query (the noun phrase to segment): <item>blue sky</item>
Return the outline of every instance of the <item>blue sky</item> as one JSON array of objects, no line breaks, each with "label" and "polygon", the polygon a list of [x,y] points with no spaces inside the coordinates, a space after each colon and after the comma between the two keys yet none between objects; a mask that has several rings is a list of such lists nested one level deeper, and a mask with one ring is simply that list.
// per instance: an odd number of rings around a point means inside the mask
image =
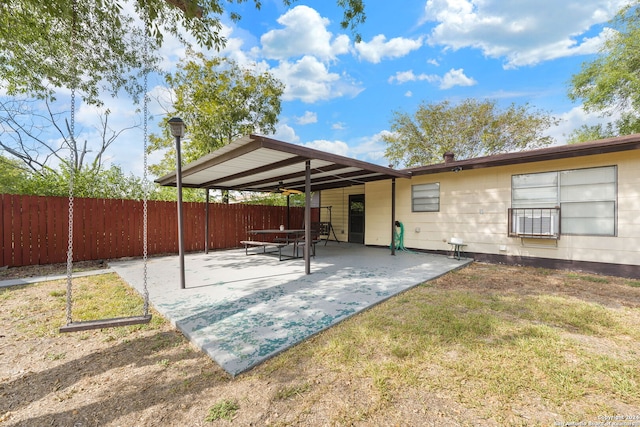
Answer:
[{"label": "blue sky", "polygon": [[[268,70],[286,85],[276,138],[384,165],[389,164],[383,155],[386,147],[379,137],[389,130],[393,111],[414,113],[421,102],[457,101],[465,98],[496,99],[503,106],[528,103],[561,119],[561,124],[548,132],[562,145],[568,132],[577,127],[602,121],[592,114],[587,114],[567,97],[568,82],[583,62],[593,58],[607,32],[606,23],[626,1],[607,0],[405,0],[400,2],[365,0],[367,21],[358,27],[362,43],[355,43],[352,32],[340,29],[342,11],[333,0],[299,1],[287,9],[280,0],[264,0],[260,12],[251,3],[236,7],[243,17],[237,24],[224,19],[227,47],[218,54]],[[111,154],[111,161],[140,174],[140,154],[134,151],[138,137],[133,131],[117,141]],[[105,105],[113,111],[114,126],[128,126],[135,115],[126,99],[107,99]],[[170,38],[162,49],[165,69],[171,70],[182,57],[183,48]],[[167,97],[161,79],[152,80],[154,103],[151,108],[157,119],[171,106],[154,101]],[[86,108],[78,113],[79,120],[90,122],[93,112]]]}]

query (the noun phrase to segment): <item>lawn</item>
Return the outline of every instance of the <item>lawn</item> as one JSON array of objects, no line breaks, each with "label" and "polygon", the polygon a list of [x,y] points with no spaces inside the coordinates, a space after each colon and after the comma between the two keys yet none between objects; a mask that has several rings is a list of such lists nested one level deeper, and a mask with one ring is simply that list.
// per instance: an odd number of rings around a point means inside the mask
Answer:
[{"label": "lawn", "polygon": [[[452,425],[562,425],[570,423],[640,425],[640,281],[562,271],[490,265],[477,263],[401,294],[314,337],[234,379],[197,350],[156,313],[151,325],[61,335],[56,330],[64,321],[65,281],[0,289],[0,361],[0,426],[67,425],[134,426],[265,425],[283,426],[292,425]],[[76,279],[76,315],[83,319],[136,314],[142,301],[115,274]]]}]

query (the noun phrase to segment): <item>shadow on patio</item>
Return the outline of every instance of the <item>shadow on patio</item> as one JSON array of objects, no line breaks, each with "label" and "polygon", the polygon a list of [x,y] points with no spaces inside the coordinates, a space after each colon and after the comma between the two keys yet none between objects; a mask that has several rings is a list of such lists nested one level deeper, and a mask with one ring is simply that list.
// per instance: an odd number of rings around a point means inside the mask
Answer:
[{"label": "shadow on patio", "polygon": [[[148,288],[152,305],[196,345],[233,376],[241,373],[313,335],[357,313],[424,282],[467,264],[472,260],[457,260],[444,256],[420,253],[398,252],[392,257],[388,249],[330,242],[327,246],[318,245],[316,257],[311,260],[311,275],[305,275],[304,261],[300,259],[283,261],[268,255],[245,255],[244,249],[214,252],[207,254],[188,254],[185,259],[187,289],[180,289],[178,256],[151,258],[148,263]],[[111,267],[126,281],[140,291],[143,287],[143,266],[140,260],[110,262]]]}]

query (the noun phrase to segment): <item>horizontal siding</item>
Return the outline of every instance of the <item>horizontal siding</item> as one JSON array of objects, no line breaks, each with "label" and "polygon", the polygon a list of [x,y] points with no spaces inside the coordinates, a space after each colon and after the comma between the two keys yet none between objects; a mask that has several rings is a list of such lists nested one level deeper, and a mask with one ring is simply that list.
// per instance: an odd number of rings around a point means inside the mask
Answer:
[{"label": "horizontal siding", "polygon": [[[636,265],[640,263],[640,151],[631,151],[616,153],[509,166],[417,176],[410,180],[398,179],[396,186],[396,219],[402,222],[405,227],[405,246],[428,250],[449,250],[448,240],[453,236],[464,239],[467,251],[489,254],[551,258],[578,261],[604,262]],[[511,204],[511,176],[518,174],[603,166],[618,165],[618,237],[586,236],[562,236],[556,245],[556,241],[528,240],[508,237],[508,224],[507,211]],[[390,244],[389,223],[391,212],[391,181],[366,183],[366,245],[386,245]],[[440,182],[440,212],[411,212],[411,185]]]},{"label": "horizontal siding", "polygon": [[[320,196],[321,207],[320,212],[320,221],[327,222],[331,219],[333,228],[339,241],[348,241],[348,205],[349,195],[362,194],[366,193],[364,185],[357,186],[347,187],[339,189],[323,190]],[[365,215],[369,206],[365,199]],[[331,218],[330,217],[327,207],[331,207]]]}]

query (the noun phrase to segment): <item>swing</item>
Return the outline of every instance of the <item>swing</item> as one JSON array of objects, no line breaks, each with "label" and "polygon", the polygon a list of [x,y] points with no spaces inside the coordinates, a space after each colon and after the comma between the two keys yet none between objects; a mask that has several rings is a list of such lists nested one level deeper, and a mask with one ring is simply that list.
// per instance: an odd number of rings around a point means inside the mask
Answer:
[{"label": "swing", "polygon": [[[150,323],[152,317],[149,313],[149,293],[147,287],[147,260],[148,256],[147,237],[147,224],[148,220],[147,209],[148,190],[147,167],[148,117],[148,101],[147,88],[148,68],[144,74],[144,99],[143,104],[144,140],[143,209],[143,291],[144,302],[143,315],[83,321],[74,321],[72,317],[72,277],[73,255],[73,173],[70,174],[69,183],[69,225],[67,261],[66,322],[65,326],[60,327],[59,332],[63,333],[97,329],[110,328]],[[70,133],[72,140],[75,136],[75,86],[71,87],[71,102]],[[73,18],[71,42],[72,52],[75,52],[76,10],[76,0],[73,4]],[[145,42],[143,54],[146,65],[148,62],[148,43]],[[70,164],[74,164],[75,154],[71,149]],[[71,57],[76,61],[76,54]]]}]

